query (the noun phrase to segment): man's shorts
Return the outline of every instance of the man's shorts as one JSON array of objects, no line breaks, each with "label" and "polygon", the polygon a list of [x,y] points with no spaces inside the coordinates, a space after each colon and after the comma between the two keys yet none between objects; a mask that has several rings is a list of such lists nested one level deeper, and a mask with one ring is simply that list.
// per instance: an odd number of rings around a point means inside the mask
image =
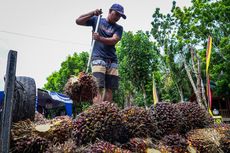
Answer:
[{"label": "man's shorts", "polygon": [[106,60],[102,59],[95,59],[93,60],[92,61],[92,72],[94,77],[95,77],[99,88],[105,88],[114,89],[112,90],[118,89],[119,80],[118,71],[118,64],[114,62],[111,62],[111,60],[107,59]]}]

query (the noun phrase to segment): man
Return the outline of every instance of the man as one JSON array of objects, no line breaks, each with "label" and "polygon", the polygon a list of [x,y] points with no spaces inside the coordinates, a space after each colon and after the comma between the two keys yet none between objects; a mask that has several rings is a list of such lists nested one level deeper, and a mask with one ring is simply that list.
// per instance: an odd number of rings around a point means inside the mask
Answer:
[{"label": "man", "polygon": [[[92,71],[93,75],[96,79],[100,90],[97,96],[94,100],[94,103],[99,103],[103,101],[108,101],[112,102],[112,94],[114,90],[118,88],[118,83],[119,79],[118,74],[118,63],[115,46],[119,41],[122,37],[123,27],[117,24],[116,22],[119,21],[120,17],[126,19],[126,15],[124,13],[124,8],[119,4],[113,4],[109,10],[109,14],[108,14],[107,18],[101,18],[97,33],[93,32],[92,36],[95,41],[95,45],[92,54]],[[93,27],[93,31],[95,30],[97,21],[98,15],[102,14],[101,10],[98,9],[82,15],[75,20],[78,25],[91,26]],[[104,96],[103,93],[103,88],[104,89]]]}]

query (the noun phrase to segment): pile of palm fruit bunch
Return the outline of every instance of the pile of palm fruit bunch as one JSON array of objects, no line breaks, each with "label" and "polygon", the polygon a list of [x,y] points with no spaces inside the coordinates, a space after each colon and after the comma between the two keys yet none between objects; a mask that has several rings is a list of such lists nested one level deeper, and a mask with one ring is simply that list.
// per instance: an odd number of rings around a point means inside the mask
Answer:
[{"label": "pile of palm fruit bunch", "polygon": [[138,152],[142,153],[146,152],[148,148],[150,148],[154,147],[152,140],[148,138],[132,138],[126,143],[121,145],[122,150],[123,149],[130,150],[132,152]]},{"label": "pile of palm fruit bunch", "polygon": [[45,152],[48,153],[72,153],[77,152],[77,144],[76,146],[75,141],[70,138],[69,139],[62,143],[50,143],[47,148]]},{"label": "pile of palm fruit bunch", "polygon": [[132,153],[131,151],[123,149],[118,146],[115,145],[108,142],[99,140],[100,141],[95,142],[94,144],[88,145],[85,149],[81,150],[82,152],[83,153]]},{"label": "pile of palm fruit bunch", "polygon": [[54,143],[63,143],[71,137],[72,127],[72,120],[70,117],[64,116],[57,117],[51,120],[47,120],[45,119],[44,118],[45,122],[41,122],[42,119],[41,114],[36,113],[35,118],[39,118],[38,122],[32,122],[29,120],[20,121],[16,123],[13,124],[11,130],[11,152],[16,152],[14,153],[23,152],[43,152],[47,148],[49,144]]},{"label": "pile of palm fruit bunch", "polygon": [[221,152],[220,145],[219,141],[221,137],[220,135],[215,129],[211,128],[208,128],[204,129],[195,129],[190,131],[185,135],[187,135],[187,139],[189,143],[189,145],[198,150],[201,152],[213,153],[214,152],[216,153]]},{"label": "pile of palm fruit bunch", "polygon": [[74,119],[73,124],[73,129],[72,133],[75,140],[78,145],[81,145],[94,142],[98,139],[101,139],[110,142],[116,142],[114,141],[121,142],[128,141],[127,132],[127,131],[126,127],[122,124],[122,120],[120,115],[119,114],[119,109],[115,103],[111,103],[106,101],[103,102],[98,104],[95,104],[90,107],[85,111],[80,114]]},{"label": "pile of palm fruit bunch", "polygon": [[180,128],[182,123],[180,119],[182,116],[181,112],[173,104],[165,102],[160,102],[162,103],[157,103],[155,107],[153,104],[150,108],[150,114],[152,121],[152,123],[155,123],[159,132],[157,133],[161,133],[161,136],[173,133],[177,133]]},{"label": "pile of palm fruit bunch", "polygon": [[37,124],[45,124],[49,122],[49,120],[44,117],[45,116],[40,113],[36,111],[35,113],[34,122]]},{"label": "pile of palm fruit bunch", "polygon": [[64,93],[67,95],[75,102],[85,101],[92,102],[93,98],[97,95],[97,92],[98,88],[95,80],[92,75],[82,72],[80,72],[78,76],[74,76],[70,77],[64,87]]},{"label": "pile of palm fruit bunch", "polygon": [[44,151],[40,148],[45,148],[49,144],[48,140],[42,137],[40,137],[37,133],[33,132],[36,131],[35,128],[35,124],[29,120],[23,120],[25,121],[20,121],[16,123],[13,124],[11,131],[11,152],[15,153],[22,152],[41,152]]},{"label": "pile of palm fruit bunch", "polygon": [[158,144],[157,148],[162,152],[169,152],[184,153],[188,152],[187,147],[188,147],[188,143],[185,137],[182,136],[178,134],[169,134],[171,135],[166,135],[162,138]]},{"label": "pile of palm fruit bunch", "polygon": [[126,129],[128,129],[128,134],[130,138],[145,138],[150,136],[153,134],[160,134],[156,132],[158,131],[157,130],[156,123],[155,125],[153,121],[152,123],[150,116],[149,111],[144,108],[140,107],[132,106],[124,109],[119,112],[120,116],[121,116],[123,125],[125,125]]},{"label": "pile of palm fruit bunch", "polygon": [[175,108],[178,109],[178,110],[182,115],[180,119],[181,122],[180,126],[181,125],[180,131],[181,133],[185,133],[193,129],[198,128],[203,128],[208,127],[214,123],[213,119],[212,118],[208,112],[203,108],[196,103],[192,102],[188,102],[186,103],[179,103],[175,104]]},{"label": "pile of palm fruit bunch", "polygon": [[215,128],[220,135],[220,137],[221,137],[219,141],[220,143],[220,148],[224,151],[222,152],[229,153],[230,151],[230,125],[228,124],[223,124],[219,125],[216,127]]},{"label": "pile of palm fruit bunch", "polygon": [[225,124],[218,126],[214,125],[207,112],[197,104],[193,103],[183,103],[173,104],[164,102],[160,102],[152,106],[148,109],[141,107],[133,106],[122,109],[118,107],[115,103],[105,102],[94,104],[84,111],[77,115],[75,119],[65,116],[60,116],[50,120],[46,119],[40,114],[36,114],[35,121],[25,120],[13,124],[11,132],[11,152],[25,152],[66,153],[147,153],[151,152],[160,153],[191,153],[195,152],[200,153],[229,152],[230,144],[230,127]]}]

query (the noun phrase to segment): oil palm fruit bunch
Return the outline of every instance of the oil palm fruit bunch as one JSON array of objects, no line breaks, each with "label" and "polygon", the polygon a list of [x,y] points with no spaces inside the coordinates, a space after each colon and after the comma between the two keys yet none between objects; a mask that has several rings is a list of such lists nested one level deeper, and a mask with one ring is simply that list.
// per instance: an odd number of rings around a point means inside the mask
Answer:
[{"label": "oil palm fruit bunch", "polygon": [[62,143],[67,140],[71,137],[72,127],[72,120],[70,117],[66,116],[61,116],[53,118],[52,121],[51,119],[49,123],[36,125],[35,128],[34,133],[47,139],[53,142],[54,143]]},{"label": "oil palm fruit bunch", "polygon": [[89,74],[82,72],[79,75],[79,82],[81,91],[80,94],[81,97],[81,101],[87,101],[92,102],[93,98],[96,97],[98,89],[97,84],[93,76]]},{"label": "oil palm fruit bunch", "polygon": [[83,153],[131,153],[131,151],[127,150],[125,150],[115,145],[105,141],[100,141],[101,140],[97,141],[97,142],[93,144],[88,146]]},{"label": "oil palm fruit bunch", "polygon": [[35,126],[30,120],[23,120],[25,121],[20,121],[16,123],[13,124],[11,130],[11,152],[16,153],[20,152],[31,153],[31,152],[35,153],[39,153],[44,151],[44,150],[47,146],[49,142],[46,138],[41,137],[35,133],[34,134]]},{"label": "oil palm fruit bunch", "polygon": [[121,145],[121,148],[127,150],[129,150],[136,153],[146,153],[148,148],[152,148],[153,146],[153,144],[150,138],[142,139],[144,138],[132,138],[129,140],[130,141],[126,143]]},{"label": "oil palm fruit bunch", "polygon": [[97,95],[97,92],[98,88],[95,80],[92,75],[82,72],[81,71],[77,77],[75,76],[70,77],[64,87],[64,93],[70,97],[73,101],[78,102],[83,101],[87,101],[92,102],[93,98]]},{"label": "oil palm fruit bunch", "polygon": [[220,147],[223,151],[225,153],[230,153],[230,131],[228,131],[224,134],[226,135],[220,139]]},{"label": "oil palm fruit bunch", "polygon": [[121,118],[119,114],[119,109],[116,104],[105,101],[104,102],[92,105],[86,110],[77,116],[75,120],[73,122],[73,129],[72,133],[75,140],[78,145],[86,144],[90,142],[94,143],[96,139],[100,139],[111,142],[116,142],[114,141],[120,142],[127,141],[128,138],[125,137],[126,133],[127,133],[125,128],[123,124],[122,123]]},{"label": "oil palm fruit bunch", "polygon": [[165,135],[160,141],[158,145],[158,149],[163,153],[169,152],[172,153],[185,153],[189,151],[187,151],[188,143],[184,137],[178,134],[171,134],[169,135]]},{"label": "oil palm fruit bunch", "polygon": [[139,137],[146,138],[151,136],[152,132],[156,130],[156,126],[153,125],[155,124],[152,124],[149,113],[150,112],[141,107],[133,106],[132,106],[124,109],[119,112],[121,116],[122,120],[122,122],[126,127],[128,130],[128,134],[130,138]]},{"label": "oil palm fruit bunch", "polygon": [[76,76],[71,76],[68,80],[64,87],[64,89],[63,89],[65,94],[69,96],[73,101],[79,101],[80,97],[80,87],[79,78]]},{"label": "oil palm fruit bunch", "polygon": [[35,113],[34,123],[37,124],[44,124],[50,122],[43,116],[45,115],[40,114],[42,113],[36,112]]},{"label": "oil palm fruit bunch", "polygon": [[180,118],[181,115],[177,108],[176,107],[175,108],[173,104],[165,102],[160,102],[156,104],[156,106],[153,105],[151,106],[149,111],[150,111],[152,122],[157,124],[158,129],[161,130],[161,136],[167,135],[168,134],[177,133],[178,129],[180,129],[181,124],[179,120],[178,121],[178,117]]},{"label": "oil palm fruit bunch", "polygon": [[201,107],[196,103],[188,102],[184,103],[179,103],[175,104],[178,109],[181,113],[183,117],[179,120],[183,123],[181,129],[180,127],[180,132],[185,133],[192,129],[199,128],[203,128],[211,126],[214,123],[211,116],[210,116],[206,110]]},{"label": "oil palm fruit bunch", "polygon": [[75,143],[76,142],[71,139],[69,139],[63,143],[49,144],[48,149],[44,152],[47,153],[76,153],[77,147]]},{"label": "oil palm fruit bunch", "polygon": [[217,129],[219,129],[218,133],[219,132],[221,135],[220,144],[220,148],[222,149],[224,153],[230,153],[230,125],[226,125]]},{"label": "oil palm fruit bunch", "polygon": [[189,131],[186,135],[189,145],[196,149],[198,151],[196,152],[207,153],[219,153],[223,151],[220,148],[220,143],[219,143],[221,136],[214,128],[204,128],[202,129],[196,129]]}]

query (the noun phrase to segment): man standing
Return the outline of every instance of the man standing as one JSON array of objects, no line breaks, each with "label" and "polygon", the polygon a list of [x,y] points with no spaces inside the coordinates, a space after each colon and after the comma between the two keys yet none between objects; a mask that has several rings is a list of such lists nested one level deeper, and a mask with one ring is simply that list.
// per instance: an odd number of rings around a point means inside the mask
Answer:
[{"label": "man standing", "polygon": [[[124,8],[119,4],[113,4],[109,10],[109,14],[108,14],[107,18],[101,18],[97,33],[93,32],[92,36],[95,41],[95,44],[92,53],[92,71],[93,75],[96,79],[100,90],[97,96],[94,100],[94,103],[99,103],[103,101],[108,101],[112,102],[112,96],[113,90],[118,89],[118,83],[119,79],[118,74],[118,63],[115,46],[120,40],[122,36],[123,31],[123,27],[116,23],[121,18],[126,19],[126,15],[124,13]],[[93,31],[95,31],[98,16],[102,13],[100,9],[95,10],[90,12],[82,15],[75,20],[78,25],[91,26],[93,27]],[[102,94],[104,89],[104,95]]]}]

